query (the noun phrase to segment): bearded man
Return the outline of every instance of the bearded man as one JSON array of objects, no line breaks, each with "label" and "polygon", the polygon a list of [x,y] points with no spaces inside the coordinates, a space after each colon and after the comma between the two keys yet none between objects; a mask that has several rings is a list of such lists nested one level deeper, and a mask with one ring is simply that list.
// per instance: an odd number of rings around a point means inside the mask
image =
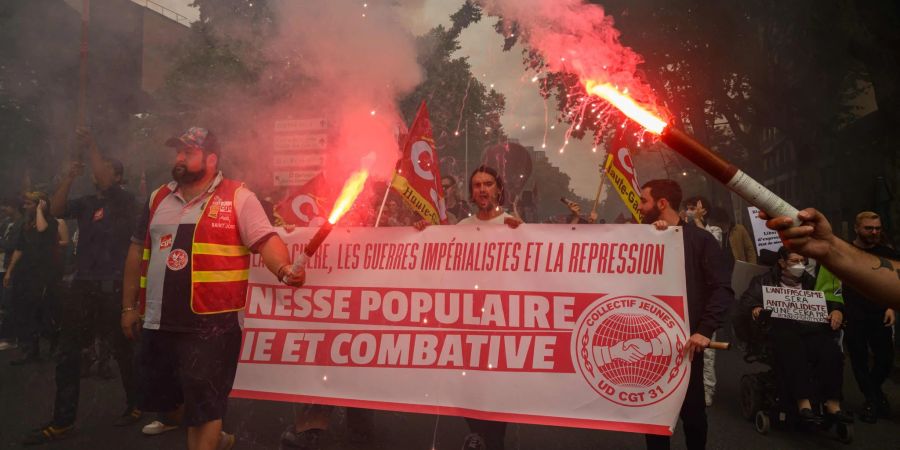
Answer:
[{"label": "bearded man", "polygon": [[287,285],[301,286],[306,278],[304,269],[293,270],[287,247],[274,230],[257,197],[240,182],[226,178],[218,167],[221,151],[216,136],[206,128],[192,127],[179,137],[170,138],[166,144],[176,150],[172,173],[173,181],[160,187],[151,194],[132,237],[125,268],[121,326],[127,338],[135,338],[142,316],[140,369],[142,388],[142,410],[169,413],[183,405],[182,424],[188,427],[188,448],[192,450],[228,449],[234,444],[234,436],[222,431],[222,423],[236,372],[241,340],[238,313],[245,305],[251,253],[258,253],[266,267]]}]

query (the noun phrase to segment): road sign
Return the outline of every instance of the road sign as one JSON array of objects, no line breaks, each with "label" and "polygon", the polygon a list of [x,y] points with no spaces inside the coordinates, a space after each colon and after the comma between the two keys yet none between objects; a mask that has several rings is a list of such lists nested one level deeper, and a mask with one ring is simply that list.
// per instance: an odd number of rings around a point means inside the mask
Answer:
[{"label": "road sign", "polygon": [[327,134],[287,134],[285,135],[275,135],[273,139],[273,149],[277,152],[301,150],[321,150],[326,148],[327,142]]},{"label": "road sign", "polygon": [[322,165],[324,158],[322,154],[318,152],[310,152],[306,153],[294,153],[274,154],[272,168],[298,167],[303,166]]},{"label": "road sign", "polygon": [[329,128],[329,122],[324,118],[320,117],[321,118],[296,119],[276,120],[274,126],[274,133],[293,133],[325,130]]},{"label": "road sign", "polygon": [[275,186],[296,186],[304,184],[321,170],[329,142],[329,121],[323,117],[276,120],[273,127],[272,150],[272,160],[273,182]]}]

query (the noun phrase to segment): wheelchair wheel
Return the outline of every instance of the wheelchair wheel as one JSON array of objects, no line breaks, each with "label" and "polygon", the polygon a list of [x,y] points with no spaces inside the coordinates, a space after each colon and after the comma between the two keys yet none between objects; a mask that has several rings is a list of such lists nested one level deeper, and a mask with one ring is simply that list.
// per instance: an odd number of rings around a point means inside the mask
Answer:
[{"label": "wheelchair wheel", "polygon": [[762,409],[762,394],[758,391],[755,379],[752,375],[744,375],[741,380],[740,400],[741,414],[746,420],[753,421],[757,412]]},{"label": "wheelchair wheel", "polygon": [[852,443],[853,439],[854,432],[852,424],[840,423],[835,424],[835,428],[837,435],[838,440],[844,444],[848,444]]},{"label": "wheelchair wheel", "polygon": [[755,418],[755,428],[758,433],[763,435],[767,434],[771,427],[770,417],[763,411],[757,411]]}]

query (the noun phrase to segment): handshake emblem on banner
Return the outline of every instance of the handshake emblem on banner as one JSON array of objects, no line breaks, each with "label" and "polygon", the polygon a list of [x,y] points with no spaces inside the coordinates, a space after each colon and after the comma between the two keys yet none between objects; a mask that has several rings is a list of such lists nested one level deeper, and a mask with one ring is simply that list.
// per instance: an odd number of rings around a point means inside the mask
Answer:
[{"label": "handshake emblem on banner", "polygon": [[595,360],[601,365],[609,364],[616,360],[621,360],[630,363],[635,363],[643,359],[647,356],[671,356],[671,350],[670,346],[662,344],[665,338],[662,333],[656,337],[649,340],[645,340],[641,338],[635,338],[625,341],[621,341],[609,347],[595,346],[594,351]]}]

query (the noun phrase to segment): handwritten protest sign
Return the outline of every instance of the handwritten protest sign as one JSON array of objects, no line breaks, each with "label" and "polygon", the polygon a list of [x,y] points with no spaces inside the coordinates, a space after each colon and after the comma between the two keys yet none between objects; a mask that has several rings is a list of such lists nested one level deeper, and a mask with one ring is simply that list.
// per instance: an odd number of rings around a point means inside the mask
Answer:
[{"label": "handwritten protest sign", "polygon": [[759,218],[759,209],[751,205],[748,209],[758,254],[764,249],[770,250],[776,253],[783,244],[777,232],[768,228],[765,223],[767,222]]},{"label": "handwritten protest sign", "polygon": [[[240,362],[233,393],[236,397],[314,403],[422,413],[462,415],[482,419],[662,434],[671,434],[689,381],[689,365],[683,351],[688,335],[681,228],[659,231],[643,225],[594,225],[579,227],[525,224],[514,230],[504,226],[432,226],[420,232],[410,228],[337,228],[309,262],[306,286],[296,289],[278,283],[255,256],[252,265]],[[294,255],[299,254],[314,229],[298,229],[284,237]]]},{"label": "handwritten protest sign", "polygon": [[771,317],[800,321],[824,323],[828,321],[828,313],[825,296],[823,292],[782,287],[764,286],[764,308],[772,311]]}]

